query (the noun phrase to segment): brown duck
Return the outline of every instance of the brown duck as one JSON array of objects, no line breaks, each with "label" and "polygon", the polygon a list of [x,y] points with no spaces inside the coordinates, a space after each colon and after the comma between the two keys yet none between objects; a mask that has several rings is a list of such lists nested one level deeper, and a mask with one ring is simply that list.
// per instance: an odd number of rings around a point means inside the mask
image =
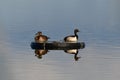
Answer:
[{"label": "brown duck", "polygon": [[46,37],[48,36],[42,34],[42,32],[37,32],[35,38],[34,37],[35,42],[44,43],[42,42],[47,42],[49,38],[50,37]]}]

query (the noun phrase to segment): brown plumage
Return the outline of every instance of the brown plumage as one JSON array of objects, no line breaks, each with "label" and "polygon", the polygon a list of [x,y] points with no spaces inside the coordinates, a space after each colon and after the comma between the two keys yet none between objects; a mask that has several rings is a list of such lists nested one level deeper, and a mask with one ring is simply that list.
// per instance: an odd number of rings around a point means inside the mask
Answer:
[{"label": "brown plumage", "polygon": [[41,56],[47,54],[48,50],[37,50],[36,48],[35,52],[35,56],[39,58],[40,59],[43,57]]},{"label": "brown plumage", "polygon": [[47,42],[49,38],[50,37],[46,37],[48,36],[42,34],[42,32],[37,32],[35,38],[34,37],[35,42],[40,42],[38,43]]}]

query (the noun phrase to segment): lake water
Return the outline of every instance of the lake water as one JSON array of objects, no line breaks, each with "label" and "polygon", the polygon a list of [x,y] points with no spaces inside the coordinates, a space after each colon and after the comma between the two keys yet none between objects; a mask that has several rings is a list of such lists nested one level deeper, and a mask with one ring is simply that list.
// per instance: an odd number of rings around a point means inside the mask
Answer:
[{"label": "lake water", "polygon": [[[120,36],[120,18],[119,1],[115,0],[114,1],[106,0],[102,0],[100,1],[96,0],[92,0],[87,2],[85,1],[71,0],[68,2],[63,0],[59,1],[52,0],[52,2],[48,1],[41,0],[41,1],[37,0],[28,2],[23,0],[14,2],[14,0],[10,1],[12,2],[7,2],[3,1],[3,4],[0,5],[2,13],[0,13],[0,18],[1,16],[0,23],[0,80],[119,80],[120,78]],[[48,35],[51,38],[50,41],[61,41],[66,35],[73,34],[73,30],[76,28],[80,29],[79,36],[79,42],[85,42],[86,45],[84,49],[80,49],[78,54],[81,58],[77,61],[74,60],[74,55],[66,53],[61,50],[51,50],[46,54],[42,56],[42,59],[38,59],[35,55],[34,50],[31,49],[30,45],[33,40],[34,42],[34,36],[37,31],[42,31],[44,35]]]}]

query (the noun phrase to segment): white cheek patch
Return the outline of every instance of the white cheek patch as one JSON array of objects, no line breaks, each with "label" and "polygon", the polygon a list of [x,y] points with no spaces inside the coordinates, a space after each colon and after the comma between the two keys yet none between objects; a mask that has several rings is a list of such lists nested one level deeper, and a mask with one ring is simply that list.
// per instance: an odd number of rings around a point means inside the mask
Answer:
[{"label": "white cheek patch", "polygon": [[73,42],[77,42],[77,38],[75,37],[69,37],[68,36],[67,41]]}]

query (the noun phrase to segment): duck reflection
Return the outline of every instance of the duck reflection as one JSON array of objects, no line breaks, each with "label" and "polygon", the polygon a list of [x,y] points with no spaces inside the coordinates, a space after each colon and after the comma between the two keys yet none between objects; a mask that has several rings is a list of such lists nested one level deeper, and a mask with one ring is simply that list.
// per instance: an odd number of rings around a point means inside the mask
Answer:
[{"label": "duck reflection", "polygon": [[[35,51],[35,55],[38,59],[42,59],[42,56],[48,53],[49,51],[45,49],[36,49]],[[64,52],[70,54],[74,54],[74,60],[77,61],[82,57],[78,56],[80,57],[77,56],[79,51],[78,49],[71,49],[69,50],[64,50]]]},{"label": "duck reflection", "polygon": [[70,54],[74,54],[74,57],[75,61],[78,61],[81,57],[76,56],[78,55],[78,49],[71,49],[69,50],[65,50],[63,51]]},{"label": "duck reflection", "polygon": [[[45,49],[36,49],[35,51],[35,55],[38,59],[42,59],[42,56],[48,53],[49,51]],[[64,52],[70,54],[74,54],[74,60],[77,61],[82,57],[79,56],[78,58],[78,54],[79,50],[77,49],[71,49],[69,50],[64,50]]]},{"label": "duck reflection", "polygon": [[40,59],[42,59],[42,55],[48,54],[46,53],[50,51],[43,49],[36,49],[35,52],[35,56]]}]

